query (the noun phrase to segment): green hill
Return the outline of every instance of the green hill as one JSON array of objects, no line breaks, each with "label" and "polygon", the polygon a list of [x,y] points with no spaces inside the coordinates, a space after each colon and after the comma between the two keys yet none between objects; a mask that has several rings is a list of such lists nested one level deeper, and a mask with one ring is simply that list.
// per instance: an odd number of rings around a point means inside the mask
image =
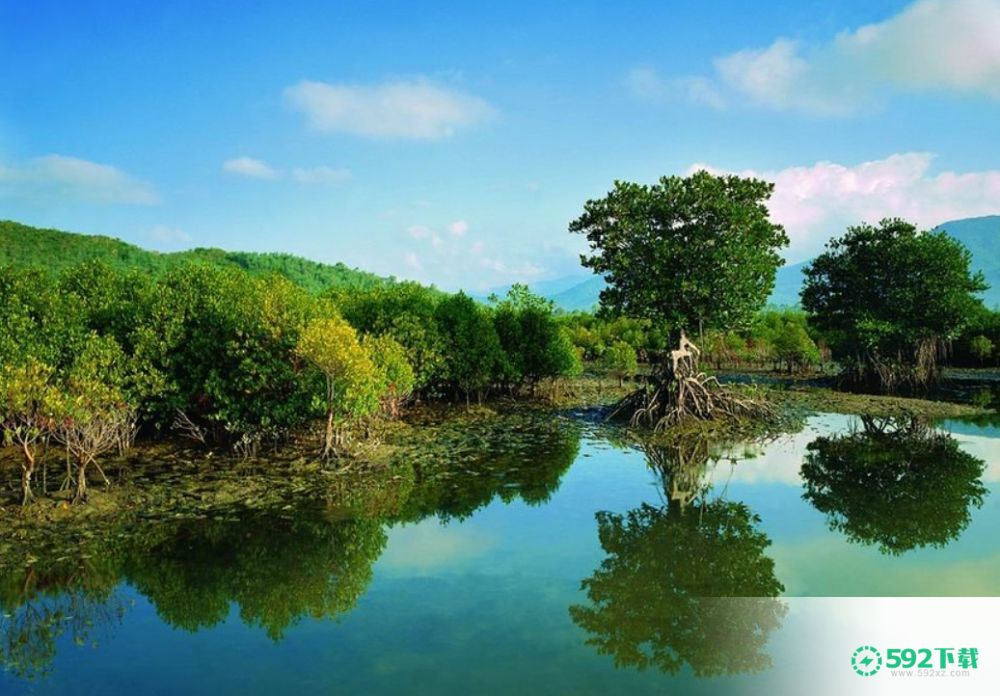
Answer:
[{"label": "green hill", "polygon": [[192,262],[239,267],[254,275],[278,274],[315,293],[329,287],[368,288],[394,280],[339,264],[329,265],[284,253],[231,252],[213,248],[202,248],[172,253],[162,253],[146,250],[110,237],[75,234],[57,230],[36,228],[11,221],[0,221],[0,264],[34,265],[56,272],[65,267],[91,260],[101,260],[113,267],[139,270],[157,274],[184,263]]}]

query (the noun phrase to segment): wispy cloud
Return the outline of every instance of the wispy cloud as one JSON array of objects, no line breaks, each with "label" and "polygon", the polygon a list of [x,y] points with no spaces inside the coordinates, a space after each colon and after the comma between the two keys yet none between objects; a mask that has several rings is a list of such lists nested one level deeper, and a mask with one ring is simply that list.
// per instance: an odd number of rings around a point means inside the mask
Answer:
[{"label": "wispy cloud", "polygon": [[401,80],[372,85],[334,84],[305,80],[285,90],[285,100],[290,107],[303,113],[310,127],[318,132],[343,133],[372,138],[438,139],[453,135],[456,131],[474,126],[490,119],[496,112],[484,99],[458,91],[423,78],[411,80]]},{"label": "wispy cloud", "polygon": [[419,272],[423,270],[423,266],[417,253],[412,251],[404,253],[404,264],[408,269]]},{"label": "wispy cloud", "polygon": [[[747,170],[738,173],[774,182],[775,190],[769,206],[773,220],[785,226],[791,240],[788,258],[794,261],[812,256],[831,236],[839,235],[849,225],[864,221],[875,222],[884,217],[903,217],[926,229],[954,219],[1000,213],[1000,171],[959,172],[949,171],[931,173],[934,156],[929,153],[912,152],[894,154],[883,159],[847,165],[824,161],[807,166],[796,166],[774,171]],[[709,165],[699,164],[691,167],[691,171],[701,169],[721,171]]]},{"label": "wispy cloud", "polygon": [[726,102],[715,83],[708,78],[696,76],[686,76],[666,78],[662,77],[652,68],[645,66],[632,68],[625,78],[625,85],[633,95],[639,98],[660,102],[683,101],[707,106],[719,110],[726,108]]},{"label": "wispy cloud", "polygon": [[277,179],[281,173],[262,160],[247,156],[241,156],[224,162],[222,168],[225,172],[236,175],[251,178],[270,180]]},{"label": "wispy cloud", "polygon": [[180,245],[188,243],[192,241],[192,237],[184,231],[178,228],[165,225],[157,225],[149,229],[146,236],[153,242],[162,245]]},{"label": "wispy cloud", "polygon": [[353,177],[351,170],[344,168],[335,168],[327,166],[319,166],[311,168],[294,168],[292,171],[292,176],[298,183],[314,185],[320,185],[335,186],[343,184],[351,180]]},{"label": "wispy cloud", "polygon": [[106,204],[152,205],[161,200],[152,185],[131,176],[114,166],[62,155],[53,154],[16,164],[0,164],[0,197],[9,197],[44,203],[67,201]]},{"label": "wispy cloud", "polygon": [[456,220],[447,227],[451,235],[459,237],[465,236],[469,229],[469,224],[464,220]]},{"label": "wispy cloud", "polygon": [[806,43],[780,36],[768,46],[749,48],[715,58],[712,76],[661,77],[651,68],[635,68],[625,81],[636,96],[677,96],[718,108],[724,102],[744,101],[767,109],[796,111],[821,116],[845,116],[876,109],[891,92],[944,92],[1000,98],[1000,2],[995,0],[919,0],[884,21],[842,32],[826,42]]},{"label": "wispy cloud", "polygon": [[423,225],[414,225],[407,228],[407,234],[414,239],[423,239],[429,237],[431,234],[431,230],[427,227]]}]

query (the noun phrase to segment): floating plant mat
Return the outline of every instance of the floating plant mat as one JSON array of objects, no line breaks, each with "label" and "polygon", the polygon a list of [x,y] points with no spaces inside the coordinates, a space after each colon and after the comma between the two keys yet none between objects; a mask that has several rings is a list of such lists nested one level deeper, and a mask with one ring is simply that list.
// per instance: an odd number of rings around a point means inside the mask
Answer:
[{"label": "floating plant mat", "polygon": [[[105,468],[112,484],[109,488],[94,484],[88,504],[73,507],[61,496],[43,498],[24,511],[14,504],[0,510],[0,569],[36,564],[41,559],[84,558],[92,554],[88,548],[127,538],[151,525],[187,520],[240,520],[251,514],[297,516],[305,508],[322,509],[325,520],[376,519],[389,523],[421,519],[430,515],[461,519],[497,497],[537,504],[548,499],[577,454],[583,425],[578,419],[540,410],[502,413],[477,408],[460,415],[433,409],[416,410],[407,422],[390,424],[381,434],[382,442],[373,461],[355,459],[326,465],[310,453],[288,449],[271,457],[245,461],[197,450],[160,445],[139,448],[126,460],[108,462]],[[51,492],[63,475],[58,462],[49,461],[48,484]]]}]

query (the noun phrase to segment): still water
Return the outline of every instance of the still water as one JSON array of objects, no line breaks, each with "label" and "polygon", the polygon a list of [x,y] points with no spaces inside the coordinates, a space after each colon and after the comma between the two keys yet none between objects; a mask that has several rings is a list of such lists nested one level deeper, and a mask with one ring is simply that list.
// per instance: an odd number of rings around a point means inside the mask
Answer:
[{"label": "still water", "polygon": [[571,418],[507,427],[500,443],[484,440],[448,462],[440,452],[414,464],[416,475],[392,505],[347,512],[307,503],[206,519],[156,520],[76,558],[38,558],[37,568],[8,570],[0,580],[0,694],[528,693],[767,693],[771,662],[795,640],[795,617],[786,611],[793,597],[1000,595],[1000,440],[995,427],[948,421],[933,429],[916,423],[826,415],[809,418],[801,431],[764,442],[724,443],[691,442],[644,448],[619,442],[613,433]]}]

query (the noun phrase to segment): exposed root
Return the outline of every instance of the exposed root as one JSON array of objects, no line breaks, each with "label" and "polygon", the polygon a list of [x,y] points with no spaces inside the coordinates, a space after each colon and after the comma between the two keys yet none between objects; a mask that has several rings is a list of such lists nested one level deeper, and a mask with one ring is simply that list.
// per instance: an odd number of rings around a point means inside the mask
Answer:
[{"label": "exposed root", "polygon": [[667,381],[652,380],[621,400],[609,415],[609,420],[627,418],[632,427],[651,427],[656,431],[661,431],[689,419],[711,420],[718,419],[764,418],[776,415],[773,407],[764,401],[742,396],[720,384],[716,378],[700,373]]},{"label": "exposed root", "polygon": [[694,356],[679,361],[672,354],[672,363],[665,364],[659,375],[654,375],[642,386],[618,402],[608,416],[608,420],[623,420],[627,418],[632,427],[650,427],[659,432],[690,419],[707,420],[735,420],[747,418],[771,418],[777,416],[774,408],[763,400],[742,396],[735,391],[724,386],[714,377],[698,371]]}]

